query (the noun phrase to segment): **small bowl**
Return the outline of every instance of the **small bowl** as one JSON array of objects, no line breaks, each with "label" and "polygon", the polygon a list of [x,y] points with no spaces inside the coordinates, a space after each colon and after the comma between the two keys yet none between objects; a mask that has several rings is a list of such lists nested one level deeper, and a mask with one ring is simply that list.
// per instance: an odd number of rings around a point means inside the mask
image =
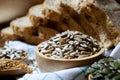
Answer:
[{"label": "small bowl", "polygon": [[0,76],[11,75],[11,76],[14,75],[22,75],[26,73],[24,70],[17,68],[19,69],[12,69],[4,71],[0,71]]},{"label": "small bowl", "polygon": [[40,53],[38,49],[39,45],[38,44],[36,51],[36,60],[39,68],[41,72],[49,72],[56,71],[60,70],[74,67],[79,66],[83,66],[88,65],[94,62],[95,61],[100,59],[103,55],[102,55],[104,51],[104,48],[100,48],[102,49],[97,53],[88,57],[86,57],[78,59],[56,59],[58,58],[54,59],[49,57],[47,57]]}]

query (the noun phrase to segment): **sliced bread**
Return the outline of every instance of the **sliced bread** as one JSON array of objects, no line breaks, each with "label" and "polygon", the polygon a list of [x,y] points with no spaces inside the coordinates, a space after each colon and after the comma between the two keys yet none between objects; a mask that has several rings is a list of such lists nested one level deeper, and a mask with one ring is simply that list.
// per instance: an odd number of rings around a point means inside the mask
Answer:
[{"label": "sliced bread", "polygon": [[57,1],[53,0],[46,0],[44,3],[44,4],[49,11],[50,12],[46,12],[46,17],[55,21],[61,22],[67,25],[69,30],[75,30],[80,31],[84,33],[85,33],[82,27],[68,14],[70,13],[68,13],[63,9],[62,8],[61,6],[60,8],[60,0],[55,0]]},{"label": "sliced bread", "polygon": [[108,16],[107,23],[107,29],[109,33],[109,35],[115,47],[120,41],[120,33],[116,26],[115,26],[109,17]]},{"label": "sliced bread", "polygon": [[[61,4],[60,5],[63,9],[67,11],[74,20],[79,23],[79,25],[83,28],[86,33],[87,34],[97,39],[98,40],[100,40],[98,35],[96,31],[94,29],[90,23],[87,19],[82,13],[85,13],[81,10],[83,6],[81,6],[79,5],[84,3],[83,2],[82,0],[70,0],[72,1],[68,0],[61,0]],[[79,10],[81,11],[78,11]]]},{"label": "sliced bread", "polygon": [[88,21],[91,22],[92,26],[98,33],[101,41],[104,45],[105,48],[108,48],[113,46],[112,40],[111,40],[107,29],[106,26],[107,17],[104,11],[97,7],[92,3],[87,3],[86,6],[84,6],[83,10],[85,14],[85,15],[89,16],[89,17]]},{"label": "sliced bread", "polygon": [[[71,2],[71,6],[74,10],[73,10],[71,11],[70,11],[72,15],[73,15],[75,14],[71,12],[73,12],[75,10],[80,16],[79,19],[82,19],[79,21],[83,20],[87,23],[87,27],[85,26],[84,28],[90,36],[90,33],[92,37],[93,36],[94,38],[98,38],[98,36],[96,37],[95,34],[92,33],[93,31],[97,34],[96,35],[99,35],[100,40],[104,45],[104,47],[108,48],[113,46],[113,44],[111,40],[110,41],[110,36],[108,34],[108,30],[106,28],[106,22],[107,18],[106,20],[106,15],[104,11],[103,11],[98,7],[94,5],[94,2],[87,0],[74,0]],[[69,7],[65,8],[68,9],[67,12],[69,9]],[[82,25],[84,26],[84,24],[82,24],[82,21],[81,24]],[[89,23],[89,27],[88,25]]]},{"label": "sliced bread", "polygon": [[20,39],[20,37],[16,35],[13,31],[11,27],[5,27],[7,28],[3,28],[1,31],[1,35],[2,39],[7,40],[16,40]]},{"label": "sliced bread", "polygon": [[36,5],[30,8],[28,14],[28,15],[30,18],[30,19],[34,25],[38,26],[41,25],[45,25],[46,23],[46,21],[43,10],[44,10],[44,5],[40,4],[41,5]]},{"label": "sliced bread", "polygon": [[21,36],[22,37],[24,35],[32,35],[36,30],[36,26],[33,25],[28,16],[24,16],[26,17],[21,17],[14,20],[10,23],[11,28],[12,28],[14,33],[17,35]]},{"label": "sliced bread", "polygon": [[[49,9],[48,11],[47,7],[46,9],[45,6],[41,4],[42,5],[37,5],[30,8],[29,11],[28,15],[30,18],[30,19],[34,25],[39,26],[47,26],[57,30],[57,31],[61,31],[59,32],[67,30],[68,28],[66,25],[60,22],[57,22],[51,19],[50,20],[48,16],[47,18],[45,14],[47,13],[51,13]],[[55,13],[54,16],[56,16]],[[56,18],[55,17],[55,19],[56,19]],[[53,28],[53,26],[54,26],[54,27]]]},{"label": "sliced bread", "polygon": [[120,0],[102,0],[104,1],[98,0],[91,0],[94,1],[95,5],[99,7],[105,11],[112,21],[117,28],[117,30],[118,28],[120,33]]}]

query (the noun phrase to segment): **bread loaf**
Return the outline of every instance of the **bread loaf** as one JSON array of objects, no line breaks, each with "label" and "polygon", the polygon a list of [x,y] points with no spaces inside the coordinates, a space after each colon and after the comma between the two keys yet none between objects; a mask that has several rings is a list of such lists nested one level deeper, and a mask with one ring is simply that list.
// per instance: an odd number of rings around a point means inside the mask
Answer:
[{"label": "bread loaf", "polygon": [[110,41],[110,37],[107,29],[106,26],[107,17],[104,11],[101,10],[101,9],[90,3],[86,4],[89,5],[84,9],[86,10],[84,10],[86,14],[88,14],[91,19],[90,20],[92,23],[93,28],[97,30],[96,31],[98,32],[101,42],[105,45],[103,46],[107,48],[113,46],[113,44],[111,40]]},{"label": "bread loaf", "polygon": [[36,30],[36,26],[33,25],[28,16],[24,16],[26,17],[21,17],[14,20],[10,23],[11,28],[12,28],[14,33],[17,35],[22,37],[24,35],[32,35]]},{"label": "bread loaf", "polygon": [[[103,43],[105,48],[109,48],[116,45],[120,40],[120,33],[117,29],[116,26],[119,27],[119,21],[120,13],[119,15],[120,8],[119,10],[120,6],[116,2],[115,0],[103,0],[105,1],[97,0],[44,0],[46,1],[42,4],[36,5],[30,8],[27,16],[22,17],[14,20],[10,23],[10,29],[14,31],[13,32],[12,34],[5,30],[2,30],[1,32],[3,36],[1,37],[8,35],[9,37],[7,38],[12,38],[11,35],[15,35],[16,37],[22,37],[24,41],[29,42],[27,43],[37,44],[49,38],[59,32],[62,32],[68,30],[73,30],[82,32],[93,37],[99,41]],[[107,17],[107,15],[111,18],[109,20]],[[114,14],[114,15],[112,14],[113,12]]]},{"label": "bread loaf", "polygon": [[38,26],[41,25],[45,25],[46,23],[46,19],[43,13],[44,6],[42,4],[40,5],[36,5],[30,8],[28,14],[29,17],[33,24],[34,25]]},{"label": "bread loaf", "polygon": [[92,0],[90,1],[94,2],[95,5],[105,11],[109,18],[107,20],[107,30],[109,31],[109,35],[115,47],[117,45],[120,40],[120,18],[119,20],[120,16],[120,5],[118,4],[120,4],[118,0],[102,0],[104,1],[98,0]]},{"label": "bread loaf", "polygon": [[[89,2],[89,0],[74,0],[71,2],[71,6],[70,7],[66,7],[65,6],[68,4],[66,2],[65,4],[65,0],[64,1],[61,5],[62,6],[70,12],[71,16],[74,15],[73,17],[75,18],[78,17],[73,14],[75,14],[79,16],[78,21],[79,19],[79,22],[86,32],[87,34],[92,36],[98,40],[100,39],[101,42],[105,44],[103,45],[107,48],[113,46],[112,41],[111,41],[109,36],[108,34],[108,30],[106,28],[106,16],[105,12],[104,12],[99,8],[95,6],[93,2]],[[81,21],[83,20],[86,24],[85,24]],[[72,10],[73,11],[70,11],[68,10]],[[95,36],[98,35],[100,36]],[[76,12],[78,13],[75,13]]]}]

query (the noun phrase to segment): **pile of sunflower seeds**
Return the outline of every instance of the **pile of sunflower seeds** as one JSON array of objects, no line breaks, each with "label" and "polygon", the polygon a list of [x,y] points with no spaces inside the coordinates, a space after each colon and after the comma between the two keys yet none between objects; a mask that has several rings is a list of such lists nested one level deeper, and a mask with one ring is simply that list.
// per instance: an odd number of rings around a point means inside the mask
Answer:
[{"label": "pile of sunflower seeds", "polygon": [[100,60],[99,61],[94,63],[87,69],[86,73],[87,77],[90,73],[91,77],[90,80],[120,80],[120,59],[116,59],[109,57],[108,58],[104,58]]},{"label": "pile of sunflower seeds", "polygon": [[9,48],[1,48],[0,51],[0,59],[7,59],[16,60],[20,60],[24,58],[27,54],[26,52],[22,50],[18,50]]},{"label": "pile of sunflower seeds", "polygon": [[49,40],[42,43],[40,45],[38,49],[39,49],[39,52],[48,57],[54,58],[58,58],[60,59],[62,58],[67,59],[71,59],[78,58],[87,57],[93,55],[99,51],[101,49],[97,41],[90,36],[89,36],[77,31],[70,31],[68,30],[51,38]]}]

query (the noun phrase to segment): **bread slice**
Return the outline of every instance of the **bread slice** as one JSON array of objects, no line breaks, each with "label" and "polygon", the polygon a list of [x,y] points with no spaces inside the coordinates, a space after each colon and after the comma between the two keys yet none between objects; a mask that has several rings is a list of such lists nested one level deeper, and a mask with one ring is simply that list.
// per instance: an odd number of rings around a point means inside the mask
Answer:
[{"label": "bread slice", "polygon": [[57,1],[53,0],[46,0],[44,3],[44,4],[49,11],[50,12],[46,12],[46,17],[55,21],[60,22],[61,22],[67,25],[69,30],[75,30],[80,31],[84,33],[85,33],[83,29],[70,15],[64,10],[60,7],[60,0],[55,0]]},{"label": "bread slice", "polygon": [[15,34],[21,36],[22,37],[24,35],[32,35],[36,30],[36,26],[33,25],[28,16],[23,16],[25,17],[18,18],[14,20],[10,23],[10,25],[12,28]]},{"label": "bread slice", "polygon": [[107,17],[107,29],[109,33],[109,35],[115,47],[120,41],[120,33],[116,26],[115,26],[109,17]]},{"label": "bread slice", "polygon": [[46,19],[43,12],[44,8],[44,5],[40,4],[41,5],[36,5],[30,8],[28,13],[28,17],[29,15],[31,22],[32,20],[33,25],[39,26],[40,25],[45,25],[46,23]]},{"label": "bread slice", "polygon": [[2,39],[7,40],[16,40],[20,39],[20,37],[16,35],[13,31],[11,27],[5,27],[7,28],[3,28],[1,31],[1,35]]},{"label": "bread slice", "polygon": [[96,30],[98,33],[101,41],[104,45],[105,48],[108,48],[113,46],[112,40],[110,40],[110,37],[107,29],[106,26],[107,17],[104,11],[103,12],[100,8],[96,7],[93,3],[87,3],[85,7],[83,9],[84,12],[87,16],[88,14],[90,19],[88,19],[89,23],[90,21],[94,29],[96,29]]},{"label": "bread slice", "polygon": [[98,35],[97,32],[95,32],[94,28],[92,26],[85,16],[83,15],[84,11],[83,13],[82,8],[83,6],[80,5],[84,3],[80,0],[70,0],[72,1],[66,0],[61,0],[61,4],[60,5],[63,9],[67,11],[74,20],[79,23],[79,25],[83,28],[86,33],[87,34],[93,37],[98,40],[100,40]]},{"label": "bread slice", "polygon": [[[93,4],[95,3],[88,0],[73,0],[71,3],[71,7],[74,9],[71,11],[70,12],[71,15],[74,15],[73,10],[74,12],[74,10],[79,14],[79,18],[77,19],[82,19],[79,21],[83,20],[87,25],[86,25],[81,22],[80,22],[82,26],[86,26],[84,28],[85,31],[86,29],[87,33],[95,38],[98,38],[99,37],[101,42],[103,43],[106,48],[108,48],[112,46],[113,46],[113,44],[111,40],[110,39],[110,35],[109,37],[108,30],[106,28],[106,22],[107,20],[105,12],[98,7]],[[69,8],[69,7],[66,7],[67,11],[71,10]],[[94,34],[96,33],[96,34],[96,35],[100,35],[96,37]],[[65,7],[64,4],[63,6]],[[94,32],[95,32],[95,33],[91,33]],[[72,16],[74,17],[76,16]]]},{"label": "bread slice", "polygon": [[95,5],[104,10],[110,18],[114,24],[117,28],[117,30],[118,28],[120,33],[120,0],[102,0],[104,1],[98,0],[91,0],[94,1]]},{"label": "bread slice", "polygon": [[23,36],[23,41],[28,42],[26,43],[36,44],[36,45],[44,41],[57,34],[58,32],[56,30],[43,26],[45,27],[40,27],[39,25],[38,30],[38,35],[33,35]]},{"label": "bread slice", "polygon": [[110,38],[112,41],[114,45],[115,46],[116,46],[120,40],[120,23],[119,25],[120,21],[119,19],[120,17],[120,7],[119,3],[120,5],[119,0],[117,3],[117,0],[106,0],[100,1],[102,0],[90,0],[88,1],[94,3],[94,5],[100,8],[105,11],[105,12],[109,18],[107,20],[107,27],[106,25],[108,32],[108,36],[109,34]]},{"label": "bread slice", "polygon": [[[47,13],[51,13],[50,12],[47,8],[46,9],[44,5],[40,4],[41,5],[37,5],[30,8],[29,11],[28,15],[30,18],[30,19],[34,25],[39,26],[46,26],[56,29],[56,30],[62,32],[60,31],[64,31],[68,29],[68,27],[64,24],[60,22],[52,21],[54,20],[50,19],[44,15]],[[54,16],[55,16],[55,15],[54,14]]]},{"label": "bread slice", "polygon": [[119,28],[120,24],[119,25],[120,21],[119,19],[120,17],[120,7],[119,3],[120,5],[119,0],[117,3],[117,0],[103,0],[105,1],[97,0],[89,0],[89,1],[94,3],[94,5],[100,8],[105,11],[106,15],[108,16],[107,19],[107,27],[106,25],[107,28],[106,29],[108,30],[108,34],[110,37],[110,38],[112,41],[115,47],[117,45],[120,40],[120,26]]}]

